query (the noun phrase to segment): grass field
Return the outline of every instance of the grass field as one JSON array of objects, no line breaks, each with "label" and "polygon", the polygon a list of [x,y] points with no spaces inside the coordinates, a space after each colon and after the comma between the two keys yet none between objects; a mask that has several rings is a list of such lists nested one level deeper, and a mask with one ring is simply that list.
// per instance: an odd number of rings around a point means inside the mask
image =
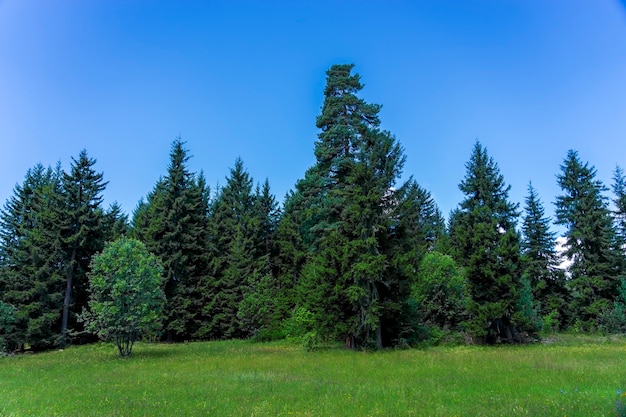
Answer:
[{"label": "grass field", "polygon": [[118,359],[114,345],[98,344],[39,354],[0,358],[0,416],[340,416],[615,416],[619,390],[626,390],[626,339],[561,337],[553,343],[529,346],[471,347],[453,347],[377,352],[352,352],[339,349],[309,352],[285,343],[256,344],[242,341],[178,344],[138,344],[131,359]]}]

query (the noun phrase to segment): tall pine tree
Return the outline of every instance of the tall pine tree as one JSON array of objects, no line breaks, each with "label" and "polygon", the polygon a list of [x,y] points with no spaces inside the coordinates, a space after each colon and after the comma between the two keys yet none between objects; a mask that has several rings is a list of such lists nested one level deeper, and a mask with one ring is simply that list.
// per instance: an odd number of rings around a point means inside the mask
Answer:
[{"label": "tall pine tree", "polygon": [[303,239],[310,253],[299,282],[300,303],[313,313],[320,331],[327,336],[343,339],[348,347],[373,343],[382,347],[382,308],[381,291],[388,283],[388,262],[381,243],[392,220],[389,215],[393,202],[391,190],[400,174],[404,161],[403,150],[390,133],[380,130],[379,105],[367,103],[356,95],[363,88],[358,74],[352,74],[353,65],[333,65],[327,72],[327,82],[324,92],[324,104],[316,125],[321,131],[315,144],[316,164],[308,170],[304,179],[298,183],[298,191],[306,201],[307,211],[304,221],[308,230],[303,230]]}]

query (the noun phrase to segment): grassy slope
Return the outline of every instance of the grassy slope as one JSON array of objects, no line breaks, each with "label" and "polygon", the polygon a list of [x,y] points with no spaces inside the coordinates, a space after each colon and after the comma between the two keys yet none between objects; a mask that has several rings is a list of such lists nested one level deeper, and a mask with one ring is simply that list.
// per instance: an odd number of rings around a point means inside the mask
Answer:
[{"label": "grassy slope", "polygon": [[133,359],[118,359],[113,345],[94,345],[35,355],[27,355],[0,359],[0,416],[189,416],[200,415],[223,416],[359,416],[372,415],[395,416],[415,415],[434,416],[605,416],[614,415],[617,389],[626,389],[626,340],[615,341],[560,342],[555,344],[518,347],[465,347],[379,352],[355,352],[336,350],[307,353],[296,347],[279,343],[257,344],[239,341],[183,344],[179,345],[136,345]]}]

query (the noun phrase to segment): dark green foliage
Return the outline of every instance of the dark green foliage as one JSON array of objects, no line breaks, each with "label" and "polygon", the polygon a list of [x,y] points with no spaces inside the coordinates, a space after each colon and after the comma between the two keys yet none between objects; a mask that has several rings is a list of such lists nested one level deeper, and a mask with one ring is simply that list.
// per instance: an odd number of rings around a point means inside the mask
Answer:
[{"label": "dark green foliage", "polygon": [[445,232],[445,224],[438,208],[429,192],[410,179],[391,195],[393,202],[387,211],[390,221],[385,234],[381,236],[381,251],[387,256],[386,285],[379,287],[381,302],[381,321],[383,329],[383,342],[387,345],[416,341],[412,335],[420,320],[412,313],[418,311],[406,302],[410,298],[411,285],[414,281],[421,261],[424,255],[438,247]]},{"label": "dark green foliage", "polygon": [[[526,339],[530,337],[536,338],[543,329],[543,325],[542,316],[534,297],[530,281],[524,273],[520,279],[519,297],[517,307],[513,319],[519,328],[525,332],[522,338]],[[548,317],[551,313],[546,314]]]},{"label": "dark green foliage", "polygon": [[162,268],[157,258],[153,255],[149,254],[144,244],[137,240],[123,237],[106,245],[102,253],[93,257],[89,277],[89,309],[83,313],[82,319],[87,323],[87,330],[95,332],[102,340],[115,340],[121,357],[126,357],[131,355],[134,342],[144,335],[156,336],[161,328],[162,313],[165,302],[165,295],[163,291]]},{"label": "dark green foliage", "polygon": [[[561,327],[567,325],[569,318],[569,293],[567,289],[564,271],[558,268],[561,260],[555,250],[556,243],[555,235],[550,229],[550,219],[545,216],[545,211],[535,189],[529,185],[525,208],[525,213],[522,224],[522,239],[521,243],[525,282],[530,286],[536,306],[541,317],[550,316],[558,321]],[[527,315],[534,308],[526,306]]]},{"label": "dark green foliage", "polygon": [[283,211],[276,228],[275,238],[272,247],[272,266],[274,281],[272,327],[276,329],[281,328],[284,321],[290,317],[296,305],[296,287],[302,270],[305,264],[307,255],[303,241],[304,207],[302,193],[292,192],[285,197],[283,205]]},{"label": "dark green foliage", "polygon": [[622,280],[626,279],[626,178],[622,169],[618,166],[615,170],[613,179],[614,207],[613,214],[615,237],[614,247],[618,272]]},{"label": "dark green foliage", "polygon": [[566,227],[567,249],[565,254],[572,262],[569,268],[573,313],[577,321],[577,327],[590,330],[598,327],[601,314],[611,306],[615,298],[618,281],[618,272],[619,257],[614,247],[615,237],[611,218],[606,199],[602,194],[606,189],[602,183],[596,179],[596,169],[580,161],[577,152],[570,150],[561,167],[561,172],[558,176],[558,183],[564,193],[556,199],[556,223]]},{"label": "dark green foliage", "polygon": [[[473,315],[472,330],[477,336],[487,336],[486,329],[497,323],[503,322],[507,327],[518,307],[521,271],[520,250],[520,239],[515,227],[517,216],[517,206],[507,200],[510,187],[506,185],[497,165],[480,143],[476,142],[470,159],[466,166],[466,176],[459,186],[465,197],[459,208],[452,213],[450,221],[450,241],[455,260],[466,269],[473,305],[471,311]],[[512,341],[513,332],[507,331],[506,337]]]},{"label": "dark green foliage", "polygon": [[105,242],[111,242],[116,240],[119,238],[127,235],[130,228],[127,214],[124,213],[118,203],[114,202],[104,214],[104,224],[103,226],[105,234]]},{"label": "dark green foliage", "polygon": [[266,181],[262,192],[253,192],[253,180],[244,168],[242,160],[237,159],[225,186],[220,189],[211,207],[210,238],[212,254],[210,268],[212,280],[204,290],[207,321],[203,326],[202,334],[209,337],[222,339],[247,337],[256,334],[266,322],[270,314],[271,308],[267,303],[271,293],[271,272],[270,249],[272,244],[276,206]]},{"label": "dark green foliage", "polygon": [[605,309],[600,319],[601,329],[609,333],[626,333],[626,278],[620,278],[620,284],[617,290],[617,295],[611,307],[606,309]]},{"label": "dark green foliage", "polygon": [[423,257],[416,279],[411,288],[411,298],[417,303],[420,319],[426,326],[439,328],[444,331],[457,331],[462,330],[461,325],[468,317],[468,311],[470,300],[467,280],[463,271],[450,256],[435,252],[430,252]]},{"label": "dark green foliage", "polygon": [[203,176],[197,177],[188,170],[187,165],[189,157],[182,141],[179,137],[172,144],[167,175],[158,181],[145,202],[140,202],[134,213],[132,235],[145,243],[149,251],[160,257],[162,264],[167,302],[164,315],[164,334],[168,341],[192,339],[198,337],[203,318],[201,314],[203,304],[202,283],[207,280],[208,258],[208,227],[207,223],[208,201],[208,193]]},{"label": "dark green foliage", "polygon": [[83,149],[77,159],[72,158],[70,172],[63,175],[63,206],[61,220],[61,232],[62,248],[66,256],[65,261],[66,269],[61,331],[61,346],[68,343],[68,332],[81,336],[82,326],[77,320],[77,315],[87,306],[87,290],[88,286],[87,275],[92,256],[102,250],[107,236],[105,232],[105,215],[101,207],[102,199],[102,192],[106,186],[101,173],[97,173],[93,168],[96,160],[88,157],[87,152]]},{"label": "dark green foliage", "polygon": [[617,166],[614,172],[612,189],[614,194],[614,209],[615,227],[620,246],[626,250],[626,178],[621,167]]},{"label": "dark green foliage", "polygon": [[266,180],[262,188],[256,187],[253,216],[258,220],[255,257],[257,266],[255,272],[248,277],[247,283],[244,288],[244,296],[239,308],[237,315],[241,323],[242,330],[249,335],[258,336],[261,331],[276,333],[280,325],[277,321],[284,314],[281,312],[283,303],[280,299],[283,295],[279,281],[273,276],[274,266],[274,241],[280,212],[274,197],[271,193],[268,179]]},{"label": "dark green foliage", "polygon": [[5,340],[7,336],[12,334],[13,330],[13,326],[15,322],[15,311],[14,307],[1,301],[0,302],[0,354],[6,352],[7,345]]},{"label": "dark green foliage", "polygon": [[59,166],[54,169],[37,165],[28,171],[22,184],[15,187],[13,196],[7,201],[1,214],[0,227],[0,300],[11,305],[15,310],[15,321],[12,331],[5,338],[7,348],[13,351],[27,347],[36,350],[57,347],[60,342],[63,295],[66,272],[66,252],[62,249],[61,230],[63,216],[62,173]]},{"label": "dark green foliage", "polygon": [[316,163],[298,184],[297,198],[301,199],[300,236],[308,254],[298,283],[299,305],[311,312],[316,321],[320,335],[343,340],[350,347],[374,345],[382,346],[382,319],[386,311],[400,309],[402,293],[385,290],[400,287],[399,281],[407,278],[391,272],[390,252],[396,247],[387,242],[389,232],[397,220],[392,213],[396,210],[399,201],[394,196],[393,188],[404,163],[403,150],[390,133],[379,129],[379,105],[369,104],[355,95],[362,89],[359,76],[351,74],[354,65],[334,65],[327,72],[327,83],[324,92],[325,99],[321,114],[317,119],[317,126],[321,131],[315,144]]}]

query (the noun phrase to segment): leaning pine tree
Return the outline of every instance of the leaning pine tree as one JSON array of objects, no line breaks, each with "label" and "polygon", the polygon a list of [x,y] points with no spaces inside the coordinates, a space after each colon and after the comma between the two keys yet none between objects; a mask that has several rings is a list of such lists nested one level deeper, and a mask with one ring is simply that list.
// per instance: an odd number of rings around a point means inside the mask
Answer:
[{"label": "leaning pine tree", "polygon": [[352,74],[353,65],[334,65],[327,72],[327,83],[324,91],[325,99],[321,114],[317,119],[317,126],[321,131],[315,144],[316,163],[297,186],[307,208],[301,232],[308,245],[309,256],[298,283],[299,303],[313,314],[320,335],[344,340],[347,347],[372,344],[382,346],[381,317],[384,303],[381,297],[382,289],[387,285],[389,263],[381,243],[391,222],[389,214],[393,200],[391,191],[400,173],[405,159],[402,148],[391,134],[379,128],[379,105],[369,104],[356,95],[362,88],[359,75]]},{"label": "leaning pine tree", "polygon": [[508,200],[510,186],[506,185],[497,165],[480,143],[476,142],[470,159],[466,166],[466,176],[459,186],[465,197],[459,208],[452,213],[450,223],[450,243],[457,262],[466,269],[472,303],[470,310],[472,317],[470,330],[478,337],[484,337],[488,343],[499,341],[515,341],[517,331],[512,319],[519,306],[521,269],[520,254],[520,238],[515,228],[518,213],[517,206]]}]

